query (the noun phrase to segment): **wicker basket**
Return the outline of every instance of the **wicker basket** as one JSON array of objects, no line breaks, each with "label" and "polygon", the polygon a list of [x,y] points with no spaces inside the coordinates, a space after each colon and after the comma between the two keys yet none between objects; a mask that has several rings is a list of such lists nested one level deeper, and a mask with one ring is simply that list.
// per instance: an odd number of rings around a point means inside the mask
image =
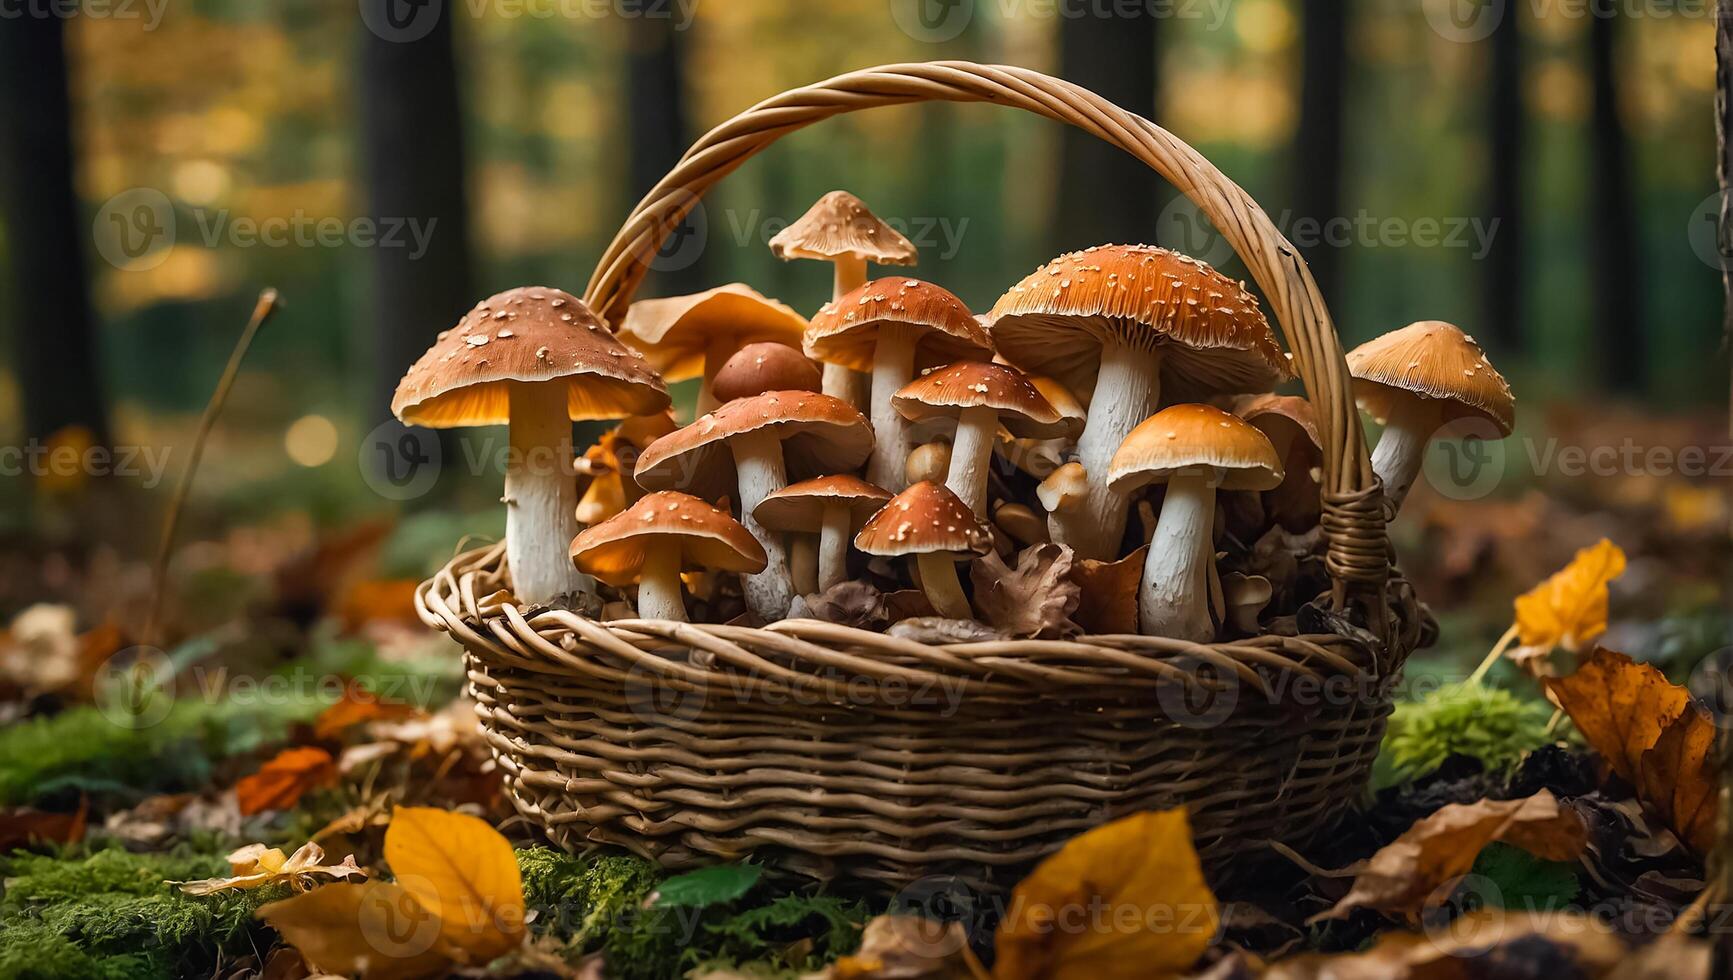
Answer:
[{"label": "wicker basket", "polygon": [[1158,126],[1069,83],[1024,69],[949,62],[890,66],[851,73],[764,101],[704,136],[637,206],[601,260],[584,299],[610,323],[618,323],[664,237],[714,183],[782,135],[846,111],[932,100],[1001,103],[1077,126],[1133,154],[1189,196],[1232,244],[1269,300],[1319,418],[1324,453],[1324,561],[1335,587],[1297,618],[1308,634],[1204,645],[1143,636],[929,645],[820,622],[789,619],[762,629],[638,620],[597,623],[569,611],[514,605],[501,546],[462,554],[417,591],[421,618],[464,644],[470,687],[516,808],[567,849],[615,843],[674,868],[749,856],[820,876],[874,879],[894,886],[937,873],[984,881],[1014,875],[1079,832],[1133,810],[1188,806],[1202,856],[1217,872],[1267,838],[1297,845],[1327,829],[1361,795],[1385,725],[1392,685],[1405,658],[1425,636],[1428,617],[1391,568],[1381,497],[1370,471],[1340,346],[1308,268],[1255,202],[1193,150]]}]

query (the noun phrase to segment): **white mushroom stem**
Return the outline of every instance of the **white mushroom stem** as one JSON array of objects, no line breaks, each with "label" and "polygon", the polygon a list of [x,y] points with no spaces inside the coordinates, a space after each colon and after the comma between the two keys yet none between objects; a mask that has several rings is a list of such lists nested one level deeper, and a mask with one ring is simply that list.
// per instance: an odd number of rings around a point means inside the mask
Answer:
[{"label": "white mushroom stem", "polygon": [[680,574],[681,552],[678,546],[657,544],[647,553],[640,574],[637,608],[640,618],[684,622],[688,619],[682,596]]},{"label": "white mushroom stem", "polygon": [[817,541],[814,535],[803,533],[793,535],[789,551],[789,568],[794,590],[798,594],[811,594],[819,591],[818,579]]},{"label": "white mushroom stem", "polygon": [[988,476],[998,429],[998,411],[989,407],[968,407],[960,411],[945,485],[979,518],[986,515]]},{"label": "white mushroom stem", "polygon": [[713,393],[713,383],[717,374],[726,362],[740,347],[738,338],[728,334],[718,334],[711,337],[706,348],[702,379],[696,406],[696,414],[701,417],[721,405]]},{"label": "white mushroom stem", "polygon": [[580,528],[576,520],[577,490],[573,468],[573,438],[564,383],[515,383],[509,388],[509,445],[502,501],[507,505],[507,559],[516,598],[525,604],[546,604],[565,594],[594,591],[594,580],[577,570],[570,559],[569,544]]},{"label": "white mushroom stem", "polygon": [[847,558],[851,537],[851,512],[847,503],[833,502],[826,505],[823,511],[818,553],[818,584],[820,592],[827,590],[847,579]]},{"label": "white mushroom stem", "polygon": [[[826,363],[823,368],[822,390],[824,394],[840,399],[864,412],[868,408],[869,388],[867,375],[842,365]],[[834,281],[833,288],[833,302],[862,285],[866,282],[867,269],[866,259],[845,254],[833,258]]]},{"label": "white mushroom stem", "polygon": [[973,619],[973,612],[963,592],[957,575],[954,557],[946,553],[924,553],[916,556],[916,564],[923,591],[936,612],[943,617],[951,619]]},{"label": "white mushroom stem", "polygon": [[904,476],[904,461],[909,451],[905,420],[892,403],[893,396],[913,379],[914,361],[920,330],[912,325],[891,322],[880,325],[874,352],[869,418],[874,432],[875,450],[868,464],[868,481],[890,491],[900,491],[908,486]]},{"label": "white mushroom stem", "polygon": [[1209,607],[1208,563],[1213,562],[1212,528],[1216,494],[1212,473],[1183,473],[1171,477],[1146,559],[1139,601],[1141,631],[1146,634],[1207,643],[1215,635]]},{"label": "white mushroom stem", "polygon": [[1103,348],[1098,378],[1083,431],[1077,442],[1077,456],[1089,479],[1084,499],[1076,508],[1054,514],[1049,520],[1055,542],[1071,546],[1079,558],[1107,561],[1116,560],[1125,529],[1128,510],[1127,499],[1111,490],[1108,483],[1112,457],[1131,430],[1155,412],[1159,404],[1162,355],[1159,350],[1145,350],[1110,341]]},{"label": "white mushroom stem", "polygon": [[763,546],[768,560],[765,570],[743,577],[744,596],[748,607],[761,621],[769,622],[785,618],[794,597],[793,587],[782,537],[763,526],[754,515],[758,504],[771,494],[784,488],[787,483],[781,444],[771,433],[760,431],[734,437],[729,443],[736,465],[742,524]]},{"label": "white mushroom stem", "polygon": [[1383,486],[1385,498],[1395,510],[1399,508],[1419,473],[1427,444],[1442,423],[1442,406],[1439,401],[1417,397],[1398,398],[1372,456],[1372,466]]}]

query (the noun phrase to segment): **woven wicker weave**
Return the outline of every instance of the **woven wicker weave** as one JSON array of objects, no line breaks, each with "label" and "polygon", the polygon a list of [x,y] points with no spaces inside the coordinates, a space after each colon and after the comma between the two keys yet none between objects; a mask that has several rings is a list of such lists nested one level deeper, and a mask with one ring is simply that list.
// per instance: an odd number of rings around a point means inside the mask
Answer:
[{"label": "woven wicker weave", "polygon": [[705,135],[639,204],[604,255],[584,299],[611,323],[618,323],[657,248],[708,188],[781,135],[845,111],[930,100],[1008,104],[1077,126],[1132,153],[1190,197],[1236,249],[1268,299],[1319,417],[1324,453],[1325,564],[1335,586],[1301,622],[1318,633],[1203,645],[1143,636],[929,645],[815,621],[787,620],[762,629],[638,620],[598,623],[564,610],[521,608],[511,600],[502,547],[462,553],[417,592],[421,618],[464,644],[471,689],[516,807],[568,849],[612,842],[676,867],[752,855],[824,877],[843,875],[898,884],[939,872],[983,880],[1013,874],[1082,830],[1136,809],[1186,804],[1205,860],[1217,867],[1264,838],[1299,843],[1327,828],[1362,791],[1385,724],[1394,677],[1427,628],[1425,612],[1391,570],[1381,498],[1370,471],[1338,338],[1306,265],[1254,201],[1194,151],[1161,128],[1069,83],[1023,69],[951,62],[891,66],[856,72],[769,99]]}]

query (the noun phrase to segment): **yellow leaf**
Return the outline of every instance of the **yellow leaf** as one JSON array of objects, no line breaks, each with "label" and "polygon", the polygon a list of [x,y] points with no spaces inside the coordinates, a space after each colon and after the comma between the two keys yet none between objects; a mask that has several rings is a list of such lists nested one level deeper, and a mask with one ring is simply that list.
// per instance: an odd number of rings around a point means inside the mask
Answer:
[{"label": "yellow leaf", "polygon": [[1606,629],[1608,613],[1608,584],[1626,569],[1626,556],[1615,544],[1603,538],[1597,545],[1580,550],[1570,564],[1515,601],[1515,619],[1521,649],[1512,656],[1519,661],[1544,657],[1559,645],[1572,652],[1581,652]]},{"label": "yellow leaf", "polygon": [[482,819],[426,807],[398,807],[386,832],[383,851],[398,884],[440,920],[443,942],[454,957],[472,964],[486,963],[518,946],[523,941],[525,908],[520,873],[510,843]]},{"label": "yellow leaf", "polygon": [[286,880],[295,891],[302,891],[311,883],[314,875],[321,875],[336,879],[368,877],[356,864],[352,854],[336,865],[324,865],[325,852],[316,842],[308,842],[288,857],[280,848],[271,848],[259,843],[244,846],[227,856],[233,876],[177,883],[183,893],[201,896],[227,890],[249,890]]},{"label": "yellow leaf", "polygon": [[441,951],[440,921],[400,886],[380,881],[354,885],[329,885],[260,907],[255,914],[270,924],[317,972],[361,977],[371,980],[409,980],[443,974],[451,962]]},{"label": "yellow leaf", "polygon": [[996,935],[996,980],[1113,980],[1118,977],[1156,980],[1183,975],[1210,945],[1220,921],[1216,899],[1203,878],[1185,810],[1142,813],[1115,821],[1080,836],[1042,863],[1015,889],[1011,906]]}]

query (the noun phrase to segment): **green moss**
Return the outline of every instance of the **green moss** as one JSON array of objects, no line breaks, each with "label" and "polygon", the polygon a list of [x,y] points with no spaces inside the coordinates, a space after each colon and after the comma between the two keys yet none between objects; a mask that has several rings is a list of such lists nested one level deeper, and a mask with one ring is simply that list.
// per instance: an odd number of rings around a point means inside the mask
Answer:
[{"label": "green moss", "polygon": [[1507,769],[1520,761],[1523,755],[1554,740],[1546,731],[1554,711],[1545,701],[1521,699],[1509,691],[1473,683],[1442,686],[1419,700],[1398,704],[1391,718],[1382,748],[1378,783],[1388,785],[1412,780],[1435,769],[1453,754],[1463,754],[1481,760],[1491,772]]}]

